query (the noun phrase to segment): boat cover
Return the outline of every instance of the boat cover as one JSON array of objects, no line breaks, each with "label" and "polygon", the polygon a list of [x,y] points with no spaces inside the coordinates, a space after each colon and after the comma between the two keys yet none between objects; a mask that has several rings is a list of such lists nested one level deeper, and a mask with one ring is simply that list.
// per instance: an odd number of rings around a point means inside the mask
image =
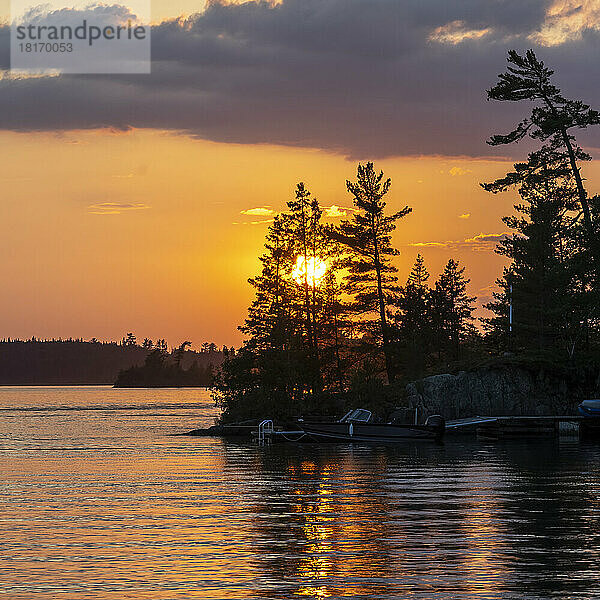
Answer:
[{"label": "boat cover", "polygon": [[584,416],[591,417],[600,417],[600,399],[592,399],[583,401],[579,406],[579,413]]}]

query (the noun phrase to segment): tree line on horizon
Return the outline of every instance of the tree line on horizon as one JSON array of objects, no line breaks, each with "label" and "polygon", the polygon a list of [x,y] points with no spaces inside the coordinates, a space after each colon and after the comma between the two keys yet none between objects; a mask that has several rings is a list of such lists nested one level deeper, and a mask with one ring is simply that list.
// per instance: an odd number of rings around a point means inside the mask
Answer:
[{"label": "tree line on horizon", "polygon": [[[133,334],[127,334],[121,341],[101,342],[94,338],[87,341],[80,338],[52,339],[31,338],[26,340],[7,338],[0,340],[0,384],[6,385],[33,384],[69,385],[74,384],[115,384],[120,372],[128,373],[120,382],[128,385],[134,384],[144,387],[144,381],[148,380],[148,385],[157,385],[158,380],[169,381],[168,385],[212,386],[214,371],[219,368],[225,357],[236,350],[227,347],[219,348],[212,342],[203,343],[199,351],[191,350],[189,341],[169,350],[163,339],[151,344],[146,343],[138,344]],[[140,372],[136,370],[147,364],[151,367]],[[160,365],[165,368],[156,369]]]},{"label": "tree line on horizon", "polygon": [[592,158],[577,143],[571,130],[600,124],[600,114],[582,102],[565,98],[552,81],[553,72],[531,50],[522,55],[510,50],[507,70],[487,93],[490,100],[533,103],[532,112],[507,134],[493,135],[487,142],[494,146],[518,142],[528,135],[540,146],[505,176],[482,186],[493,194],[514,188],[521,197],[514,214],[502,218],[513,233],[501,242],[496,251],[509,259],[492,301],[485,306],[493,315],[482,320],[482,331],[474,325],[474,297],[468,295],[465,268],[451,257],[437,280],[431,284],[423,257],[419,254],[406,283],[400,283],[393,259],[399,254],[390,237],[399,222],[413,210],[409,206],[390,214],[385,199],[392,182],[370,162],[358,165],[356,180],[345,183],[354,205],[353,215],[336,226],[322,223],[322,207],[303,183],[299,183],[286,211],[275,217],[267,232],[260,274],[248,281],[256,293],[241,330],[246,337],[242,348],[222,364],[214,395],[226,419],[255,416],[258,407],[267,415],[292,415],[301,411],[324,410],[329,397],[363,390],[363,398],[382,393],[385,384],[402,383],[436,370],[445,369],[454,361],[474,361],[499,355],[534,356],[573,362],[599,349],[598,296],[600,269],[600,196],[588,196],[579,164]]},{"label": "tree line on horizon", "polygon": [[91,344],[126,347],[138,347],[148,351],[153,350],[160,350],[167,353],[176,351],[184,345],[189,351],[202,354],[207,353],[224,353],[235,352],[235,348],[224,345],[220,348],[213,342],[203,342],[198,350],[193,350],[189,341],[184,342],[178,346],[172,346],[170,351],[166,339],[160,338],[154,341],[146,336],[140,344],[133,332],[129,332],[120,339],[120,341],[103,341],[93,337],[88,340],[80,337],[76,338],[71,337],[65,338],[60,337],[44,338],[39,338],[35,336],[25,339],[10,336],[0,339],[0,343],[28,344],[33,343],[70,343]]},{"label": "tree line on horizon", "polygon": [[[204,342],[199,351],[190,351],[192,343],[186,340],[169,352],[167,343],[165,339],[159,339],[155,342],[145,337],[140,347],[147,351],[143,364],[139,365],[133,365],[126,369],[121,369],[117,375],[114,385],[119,388],[132,387],[212,387],[214,383],[214,375],[215,371],[229,354],[235,354],[235,349],[224,346],[220,351],[214,342]],[[121,347],[138,347],[136,337],[130,332],[121,340]],[[199,362],[199,358],[205,356],[209,357],[208,361]]]}]

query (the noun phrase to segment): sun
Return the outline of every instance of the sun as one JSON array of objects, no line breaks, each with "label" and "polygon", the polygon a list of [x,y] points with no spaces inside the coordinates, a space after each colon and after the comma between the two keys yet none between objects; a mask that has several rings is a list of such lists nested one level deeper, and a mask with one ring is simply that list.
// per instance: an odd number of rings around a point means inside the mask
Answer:
[{"label": "sun", "polygon": [[293,279],[300,285],[304,284],[306,274],[308,283],[311,287],[315,287],[320,284],[327,270],[327,265],[325,261],[318,257],[311,257],[307,259],[303,256],[298,256],[295,266],[293,267],[292,274]]}]

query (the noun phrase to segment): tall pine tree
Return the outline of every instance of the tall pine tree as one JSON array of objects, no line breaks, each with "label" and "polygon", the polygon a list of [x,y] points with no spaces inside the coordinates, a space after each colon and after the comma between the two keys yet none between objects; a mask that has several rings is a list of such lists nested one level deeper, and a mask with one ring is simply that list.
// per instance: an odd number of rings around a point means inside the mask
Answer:
[{"label": "tall pine tree", "polygon": [[428,285],[430,276],[425,266],[424,259],[419,253],[406,284],[402,289],[398,303],[399,310],[396,314],[397,341],[398,351],[408,375],[412,378],[422,375],[426,365],[426,360],[431,350],[433,339],[431,304],[431,291]]},{"label": "tall pine tree", "polygon": [[433,310],[437,341],[440,350],[444,349],[455,358],[459,358],[460,352],[460,344],[471,331],[473,318],[472,314],[474,310],[473,304],[477,298],[468,296],[466,289],[471,280],[464,277],[465,267],[460,268],[457,261],[450,259],[435,284],[435,288],[432,295],[433,299]]},{"label": "tall pine tree", "polygon": [[[578,220],[579,206],[577,184],[565,153],[558,151],[550,144],[545,144],[541,149],[530,154],[527,163],[516,163],[515,170],[504,177],[482,187],[495,193],[516,186],[522,201],[514,206],[517,215],[504,217],[503,221],[514,233],[498,245],[497,252],[511,259],[511,263],[497,283],[500,289],[486,307],[494,313],[494,317],[484,320],[490,341],[495,345],[518,351],[563,351],[566,347],[572,355],[587,323],[585,304],[595,304],[589,291],[593,269],[583,257],[586,253],[584,240],[586,236]],[[512,325],[509,324],[509,310],[512,314]]]},{"label": "tall pine tree", "polygon": [[494,146],[517,142],[527,136],[541,141],[555,153],[563,153],[574,180],[579,204],[581,208],[587,239],[595,266],[596,279],[600,279],[600,247],[597,234],[597,223],[594,223],[591,204],[584,186],[579,164],[580,161],[587,161],[592,158],[578,146],[571,130],[600,124],[600,113],[581,101],[568,99],[563,96],[561,90],[552,83],[553,72],[540,61],[532,50],[528,50],[522,57],[514,49],[508,52],[508,67],[506,72],[499,75],[499,82],[488,91],[488,99],[513,102],[527,100],[534,103],[530,116],[524,119],[509,134],[493,135],[487,142]]},{"label": "tall pine tree", "polygon": [[383,199],[390,189],[391,179],[384,179],[383,172],[376,173],[372,161],[364,165],[358,164],[356,182],[346,181],[347,189],[352,195],[356,211],[352,219],[343,221],[332,233],[333,237],[344,246],[345,254],[342,265],[348,271],[344,284],[344,290],[352,299],[348,307],[353,314],[361,319],[361,328],[375,337],[383,351],[387,376],[389,381],[393,381],[396,375],[396,366],[393,359],[392,336],[388,314],[389,308],[396,303],[399,290],[396,273],[397,269],[392,263],[392,258],[400,253],[392,246],[391,235],[396,227],[396,221],[410,213],[412,209],[407,206],[395,213],[387,215],[385,211],[386,203]]}]

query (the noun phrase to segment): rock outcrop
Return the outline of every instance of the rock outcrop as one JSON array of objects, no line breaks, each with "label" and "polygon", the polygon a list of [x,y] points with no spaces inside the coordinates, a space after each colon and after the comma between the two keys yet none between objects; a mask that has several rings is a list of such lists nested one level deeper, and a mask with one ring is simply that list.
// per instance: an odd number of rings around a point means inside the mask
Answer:
[{"label": "rock outcrop", "polygon": [[596,377],[590,380],[589,373],[587,377],[580,378],[570,373],[560,373],[544,368],[525,368],[518,366],[483,367],[470,371],[462,371],[457,374],[446,374],[431,376],[408,384],[406,388],[407,399],[411,408],[419,407],[422,415],[440,414],[447,419],[456,419],[479,415],[483,416],[544,415],[573,414],[579,402],[593,392],[597,384]]}]

